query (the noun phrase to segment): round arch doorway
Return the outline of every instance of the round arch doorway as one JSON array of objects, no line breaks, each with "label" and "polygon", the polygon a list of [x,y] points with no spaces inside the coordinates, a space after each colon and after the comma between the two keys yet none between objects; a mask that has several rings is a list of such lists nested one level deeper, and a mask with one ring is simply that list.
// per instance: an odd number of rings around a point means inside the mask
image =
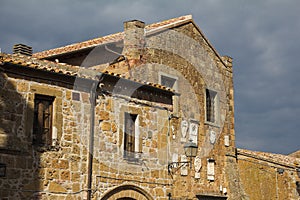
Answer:
[{"label": "round arch doorway", "polygon": [[116,188],[115,188],[104,195],[104,197],[100,199],[103,200],[154,200],[151,196],[150,194],[149,194],[144,190],[136,186],[132,185],[124,185]]}]

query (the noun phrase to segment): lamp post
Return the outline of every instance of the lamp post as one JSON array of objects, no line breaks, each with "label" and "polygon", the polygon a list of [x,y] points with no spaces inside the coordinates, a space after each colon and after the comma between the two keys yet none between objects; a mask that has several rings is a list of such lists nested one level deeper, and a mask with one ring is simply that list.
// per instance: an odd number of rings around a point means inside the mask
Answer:
[{"label": "lamp post", "polygon": [[197,144],[195,143],[191,140],[184,145],[184,150],[185,154],[189,159],[189,161],[179,162],[172,162],[168,164],[168,173],[171,174],[172,174],[172,169],[176,168],[176,172],[178,170],[186,164],[190,164],[190,168],[192,168],[192,158],[195,157],[196,157],[198,148]]},{"label": "lamp post", "polygon": [[195,157],[196,157],[198,148],[197,144],[192,142],[192,140],[188,140],[190,141],[184,145],[184,147],[185,155],[190,158]]}]

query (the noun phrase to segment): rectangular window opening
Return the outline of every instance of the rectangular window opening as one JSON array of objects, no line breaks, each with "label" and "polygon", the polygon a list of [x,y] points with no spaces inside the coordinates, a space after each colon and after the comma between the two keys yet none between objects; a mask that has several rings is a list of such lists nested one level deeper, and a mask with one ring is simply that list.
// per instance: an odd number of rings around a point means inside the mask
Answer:
[{"label": "rectangular window opening", "polygon": [[176,81],[176,80],[177,79],[173,78],[163,75],[161,75],[161,85],[174,89],[176,88],[174,88]]},{"label": "rectangular window opening", "polygon": [[217,121],[217,92],[207,89],[206,90],[206,121],[214,123],[218,122]]},{"label": "rectangular window opening", "polygon": [[138,128],[137,124],[137,119],[138,115],[135,114],[125,113],[125,117],[124,144],[124,158],[129,160],[134,161],[138,160],[139,156],[139,150],[138,152],[139,147]]},{"label": "rectangular window opening", "polygon": [[158,74],[159,84],[160,84],[167,87],[172,89],[176,91],[178,91],[178,77],[171,75],[168,74],[163,72],[159,72]]},{"label": "rectangular window opening", "polygon": [[52,127],[53,111],[53,107],[54,97],[50,96],[36,94],[35,96],[34,103],[34,112],[33,133],[33,144],[39,146],[46,146],[51,145],[52,141]]}]

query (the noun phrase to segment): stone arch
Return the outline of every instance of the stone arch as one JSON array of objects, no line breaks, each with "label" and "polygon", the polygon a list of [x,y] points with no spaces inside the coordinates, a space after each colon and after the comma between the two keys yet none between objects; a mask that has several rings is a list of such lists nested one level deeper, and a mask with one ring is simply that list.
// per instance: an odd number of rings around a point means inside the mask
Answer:
[{"label": "stone arch", "polygon": [[151,196],[151,195],[141,188],[133,185],[124,185],[117,187],[106,193],[101,199],[102,200],[154,200]]}]

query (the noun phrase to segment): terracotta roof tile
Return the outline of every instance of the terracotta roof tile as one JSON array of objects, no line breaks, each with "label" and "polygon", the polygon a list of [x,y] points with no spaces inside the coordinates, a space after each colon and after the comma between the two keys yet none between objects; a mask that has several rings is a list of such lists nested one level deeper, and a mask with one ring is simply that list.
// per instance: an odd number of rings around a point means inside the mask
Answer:
[{"label": "terracotta roof tile", "polygon": [[50,57],[52,56],[61,54],[75,51],[79,50],[96,46],[102,44],[119,41],[123,39],[123,33],[119,32],[121,33],[117,33],[99,38],[97,38],[89,40],[82,42],[76,43],[61,47],[40,52],[33,54],[33,57],[40,58]]},{"label": "terracotta roof tile", "polygon": [[[62,54],[87,48],[89,48],[103,44],[114,42],[117,42],[123,40],[124,36],[124,32],[121,32],[117,33],[98,38],[93,39],[77,43],[72,44],[65,46],[53,49],[47,50],[33,54],[33,57],[40,58],[44,58]],[[160,28],[163,29],[176,26],[179,23],[183,23],[191,20],[193,16],[189,15],[185,15],[187,16],[183,16],[176,18],[171,19],[148,25],[145,27],[146,31],[146,32],[150,33],[153,31],[159,31]]]},{"label": "terracotta roof tile", "polygon": [[[75,66],[63,63],[57,63],[52,61],[44,60],[20,54],[10,54],[0,53],[0,64],[10,63],[22,66],[39,70],[44,70],[49,72],[56,73],[64,74],[69,76],[73,76],[83,78],[92,79],[96,79],[96,75],[98,75],[99,71],[88,69],[84,69],[78,66]],[[163,90],[171,92],[175,92],[173,89],[157,84],[150,83],[135,79],[130,77],[126,77],[120,74],[113,73],[106,71],[100,73],[106,74],[133,81],[142,84],[157,88]]]},{"label": "terracotta roof tile", "polygon": [[0,59],[2,63],[10,63],[20,65],[20,66],[32,68],[41,70],[45,70],[51,72],[60,73],[68,75],[77,76],[80,67],[76,66],[69,65],[62,63],[58,63],[46,60],[42,60],[28,56],[27,56],[20,54],[7,54],[1,53],[0,55]]}]

